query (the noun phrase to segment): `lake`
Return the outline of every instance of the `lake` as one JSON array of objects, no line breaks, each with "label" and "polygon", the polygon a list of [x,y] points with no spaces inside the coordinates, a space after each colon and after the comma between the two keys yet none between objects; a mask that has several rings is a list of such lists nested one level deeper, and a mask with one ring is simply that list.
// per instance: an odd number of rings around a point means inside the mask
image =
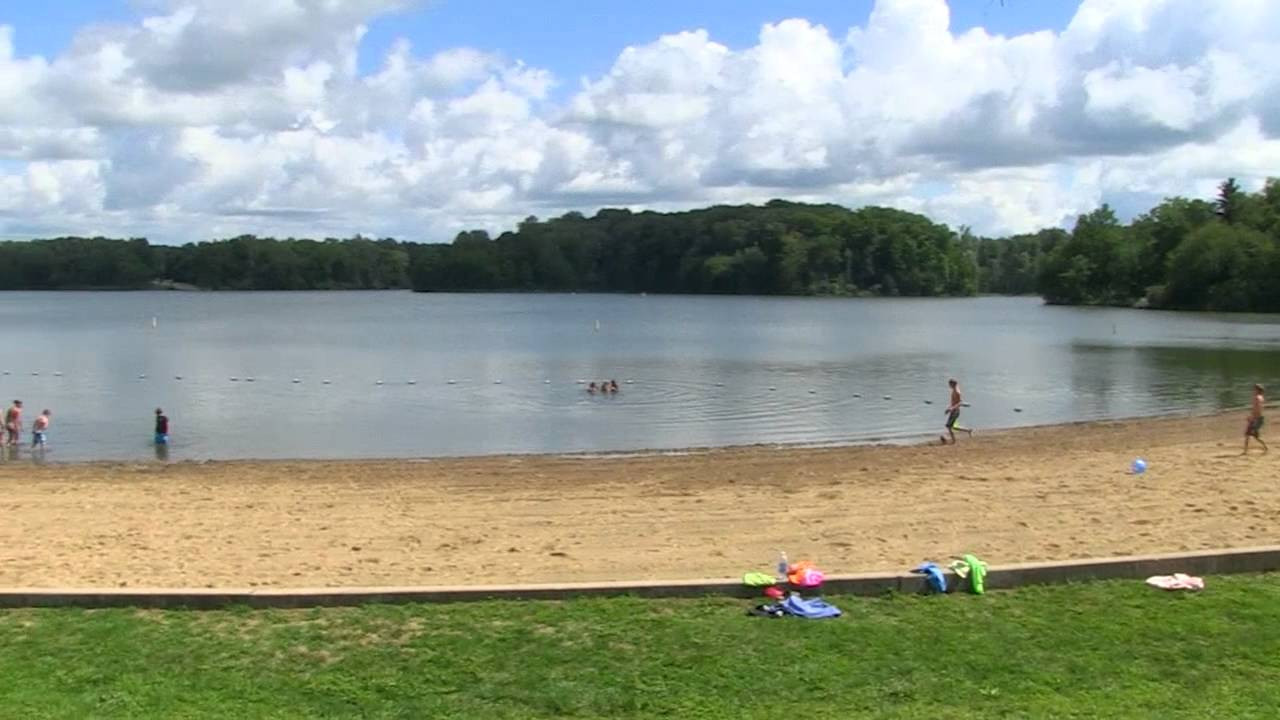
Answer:
[{"label": "lake", "polygon": [[[982,429],[1224,408],[1246,404],[1251,382],[1280,383],[1280,316],[1219,315],[1050,307],[1033,298],[857,299],[596,295],[458,295],[399,292],[173,293],[0,293],[0,400],[24,399],[27,427],[43,407],[54,411],[49,460],[149,459],[153,408],[164,407],[172,423],[171,459],[415,457],[538,452],[596,452],[770,443],[906,442],[937,436],[943,423],[948,377],[958,377],[968,403],[961,422]],[[621,383],[617,396],[590,396],[580,382],[607,379]]]}]

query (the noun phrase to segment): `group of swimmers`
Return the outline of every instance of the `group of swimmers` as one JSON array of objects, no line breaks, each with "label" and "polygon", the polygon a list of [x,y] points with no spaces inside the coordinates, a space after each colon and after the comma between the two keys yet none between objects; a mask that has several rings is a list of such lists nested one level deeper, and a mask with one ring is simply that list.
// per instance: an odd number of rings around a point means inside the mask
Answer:
[{"label": "group of swimmers", "polygon": [[598,383],[592,381],[587,387],[586,392],[590,394],[595,394],[599,393],[606,394],[615,394],[620,391],[616,380],[610,380],[608,381],[602,381]]},{"label": "group of swimmers", "polygon": [[[5,411],[4,418],[5,444],[9,447],[17,447],[21,441],[20,437],[23,429],[23,401],[15,399],[10,407]],[[31,448],[43,451],[47,444],[47,435],[51,422],[52,415],[50,409],[44,409],[32,424]]]}]

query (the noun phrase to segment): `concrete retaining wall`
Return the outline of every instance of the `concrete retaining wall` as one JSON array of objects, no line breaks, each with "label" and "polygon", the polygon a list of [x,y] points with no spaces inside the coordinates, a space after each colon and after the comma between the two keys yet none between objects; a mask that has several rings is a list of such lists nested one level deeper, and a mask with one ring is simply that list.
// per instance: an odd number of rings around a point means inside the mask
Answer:
[{"label": "concrete retaining wall", "polygon": [[[118,607],[211,609],[238,605],[259,608],[292,608],[358,605],[376,603],[451,602],[500,599],[513,600],[559,600],[582,597],[629,596],[660,598],[722,596],[746,598],[759,597],[759,589],[746,588],[736,579],[651,582],[619,582],[499,586],[378,587],[257,589],[0,589],[0,608],[63,607],[99,608]],[[991,567],[987,577],[987,588],[1006,589],[1027,585],[1053,584],[1104,579],[1136,579],[1179,571],[1197,576],[1280,571],[1280,546],[1157,555],[1107,558],[1050,563],[1032,563]],[[828,576],[823,594],[875,596],[890,592],[916,593],[925,591],[923,577],[907,573],[872,573]]]}]

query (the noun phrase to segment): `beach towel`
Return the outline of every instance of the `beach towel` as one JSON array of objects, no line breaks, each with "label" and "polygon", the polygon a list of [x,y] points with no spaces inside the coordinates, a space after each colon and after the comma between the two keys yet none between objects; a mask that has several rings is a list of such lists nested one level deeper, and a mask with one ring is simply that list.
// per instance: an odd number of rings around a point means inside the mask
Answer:
[{"label": "beach towel", "polygon": [[927,562],[911,570],[912,573],[921,574],[925,575],[926,583],[926,587],[931,590],[938,593],[945,593],[947,590],[947,582],[942,568],[932,562]]},{"label": "beach towel", "polygon": [[1171,575],[1149,577],[1145,582],[1151,586],[1166,590],[1185,590],[1198,591],[1204,589],[1204,582],[1202,578],[1179,573]]},{"label": "beach towel", "polygon": [[749,572],[744,574],[743,579],[744,585],[751,587],[765,587],[775,585],[779,582],[773,575],[761,572]]},{"label": "beach towel", "polygon": [[963,580],[969,580],[970,591],[974,594],[984,594],[985,586],[986,564],[972,554],[967,554],[951,563],[950,568],[955,573]]},{"label": "beach towel", "polygon": [[819,619],[839,617],[842,613],[838,608],[825,602],[822,598],[803,599],[797,594],[793,594],[780,604],[782,608],[787,614],[798,617],[810,619]]}]

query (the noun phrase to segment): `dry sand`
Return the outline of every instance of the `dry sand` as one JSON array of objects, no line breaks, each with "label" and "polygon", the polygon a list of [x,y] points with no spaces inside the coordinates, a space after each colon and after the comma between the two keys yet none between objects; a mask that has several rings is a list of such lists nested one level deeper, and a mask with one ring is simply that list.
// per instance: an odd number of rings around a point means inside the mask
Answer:
[{"label": "dry sand", "polygon": [[[590,459],[538,456],[412,461],[314,461],[34,465],[25,461],[0,466],[0,587],[211,587],[420,585],[732,577],[753,569],[768,570],[780,547],[831,572],[902,570],[920,562],[970,550],[995,563],[1271,544],[1280,541],[1280,448],[1268,456],[1239,457],[1243,413],[1219,416],[1114,422],[980,434],[956,447],[933,446],[820,449],[745,448],[671,456]],[[1151,470],[1139,477],[1125,472],[1134,456],[1147,457]]]}]

